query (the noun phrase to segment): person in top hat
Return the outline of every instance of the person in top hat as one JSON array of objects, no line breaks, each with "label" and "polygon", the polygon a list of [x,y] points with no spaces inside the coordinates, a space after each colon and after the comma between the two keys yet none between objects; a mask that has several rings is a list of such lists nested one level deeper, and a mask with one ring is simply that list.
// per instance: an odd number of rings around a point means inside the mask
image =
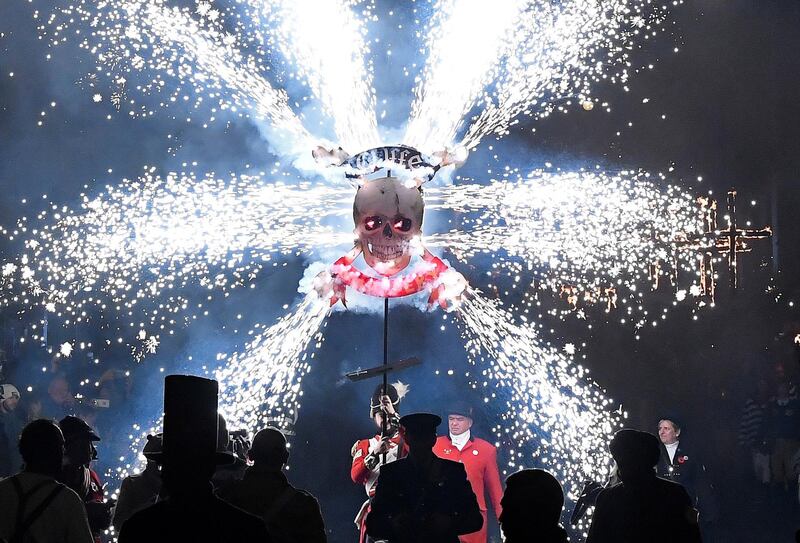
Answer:
[{"label": "person in top hat", "polygon": [[196,543],[271,542],[262,520],[223,501],[214,494],[211,478],[218,463],[231,462],[230,454],[217,452],[217,405],[218,385],[216,381],[193,376],[171,375],[165,378],[164,407],[164,428],[161,454],[153,455],[161,462],[163,483],[169,497],[137,512],[123,524],[118,543],[161,542],[189,541]]},{"label": "person in top hat", "polygon": [[59,480],[78,494],[84,502],[91,529],[96,541],[100,541],[103,532],[110,527],[113,508],[117,501],[105,499],[102,483],[98,475],[90,466],[92,461],[97,458],[97,450],[94,443],[100,441],[100,437],[94,429],[81,418],[69,415],[59,421],[59,426],[64,436],[65,442],[65,449],[64,460]]},{"label": "person in top hat", "polygon": [[458,535],[479,531],[482,525],[483,518],[462,464],[438,458],[432,450],[436,440],[436,428],[442,422],[439,416],[427,413],[416,413],[400,418],[401,432],[409,447],[408,456],[383,467],[377,483],[371,511],[366,520],[368,534],[375,539],[385,539],[395,543],[458,543]]},{"label": "person in top hat", "polygon": [[368,542],[365,520],[369,511],[370,501],[375,492],[375,485],[382,465],[387,464],[405,456],[408,450],[399,432],[399,405],[408,390],[407,386],[400,382],[389,384],[384,394],[383,385],[378,385],[372,395],[370,403],[370,417],[375,425],[377,432],[373,437],[357,441],[351,449],[351,478],[354,483],[364,486],[367,498],[359,510],[354,521],[360,533],[359,543]]},{"label": "person in top hat", "polygon": [[630,429],[623,429],[614,434],[609,447],[611,454],[617,465],[620,483],[601,491],[597,499],[594,515],[586,543],[701,543],[701,538],[697,520],[697,514],[685,489],[679,484],[657,477],[654,469],[659,457],[659,440],[652,434]]},{"label": "person in top hat", "polygon": [[498,521],[502,512],[501,500],[503,492],[498,469],[496,448],[490,443],[473,435],[471,431],[473,424],[473,408],[461,400],[447,407],[448,435],[438,437],[433,450],[438,457],[462,463],[466,470],[468,479],[476,496],[484,521],[482,528],[477,532],[459,537],[461,543],[487,543],[488,522],[486,497],[487,491],[491,501],[493,510]]},{"label": "person in top hat", "polygon": [[155,460],[162,451],[162,434],[155,435],[148,435],[142,452],[146,459],[146,467],[141,473],[124,477],[120,488],[118,502],[113,515],[113,524],[116,530],[120,530],[124,522],[136,512],[154,503],[158,500],[162,484],[159,463]]}]

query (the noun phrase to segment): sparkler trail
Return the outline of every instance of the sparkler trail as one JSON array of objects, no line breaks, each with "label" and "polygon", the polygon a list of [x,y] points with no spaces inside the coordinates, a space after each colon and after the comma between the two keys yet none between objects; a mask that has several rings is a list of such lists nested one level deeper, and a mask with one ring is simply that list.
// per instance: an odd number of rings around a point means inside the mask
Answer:
[{"label": "sparkler trail", "polygon": [[[207,101],[211,122],[221,110],[269,121],[280,136],[290,138],[290,151],[305,151],[314,142],[289,104],[289,98],[285,90],[273,88],[266,76],[271,69],[265,63],[266,52],[260,42],[262,34],[231,9],[221,11],[204,2],[199,3],[193,15],[189,8],[169,7],[167,0],[130,0],[98,3],[93,0],[80,0],[51,14],[40,28],[42,33],[51,36],[53,45],[62,44],[71,37],[98,59],[97,72],[108,78],[117,88],[110,98],[118,109],[126,108],[131,116],[153,116],[156,108],[193,100],[193,109],[200,109]],[[168,94],[155,106],[148,101],[129,96],[132,90],[144,96]],[[134,76],[144,78],[142,83],[127,81]],[[96,74],[90,77],[90,85],[95,86]],[[101,100],[103,94],[97,93],[94,99]]]},{"label": "sparkler trail", "polygon": [[[307,81],[312,92],[321,102],[324,110],[334,121],[337,143],[347,149],[365,149],[379,145],[371,65],[366,65],[369,51],[364,40],[366,30],[363,18],[370,18],[372,5],[359,6],[362,0],[339,0],[328,2],[309,0],[280,0],[271,2],[252,1],[264,24],[274,26],[274,37],[280,50],[293,65],[296,78]],[[357,8],[362,9],[362,18],[358,18],[353,11]]]},{"label": "sparkler trail", "polygon": [[587,377],[587,370],[539,339],[533,327],[516,318],[497,301],[489,301],[479,291],[471,290],[459,308],[460,328],[470,362],[479,372],[472,385],[483,390],[485,401],[502,414],[503,424],[494,429],[498,442],[511,444],[508,473],[530,466],[543,466],[555,473],[558,480],[564,482],[567,498],[576,500],[584,480],[607,481],[611,463],[607,448],[608,436],[621,427],[621,415],[612,411],[614,404]]},{"label": "sparkler trail", "polygon": [[423,76],[415,91],[415,99],[404,141],[410,145],[428,152],[437,151],[455,141],[457,131],[485,85],[493,76],[495,67],[508,44],[507,34],[528,0],[518,0],[494,3],[490,6],[480,0],[445,0],[438,3],[437,10],[428,29],[429,35],[427,46],[429,56]]},{"label": "sparkler trail", "polygon": [[[351,240],[323,222],[336,223],[337,215],[348,216],[353,192],[345,186],[340,189],[306,183],[286,184],[265,182],[261,176],[198,177],[190,173],[161,176],[148,173],[133,181],[127,181],[90,200],[86,196],[79,212],[57,207],[36,217],[56,221],[34,229],[26,244],[28,251],[17,264],[7,263],[3,270],[7,300],[15,290],[36,295],[49,312],[81,323],[91,305],[129,315],[129,327],[145,327],[133,314],[147,318],[151,334],[174,329],[178,313],[186,313],[184,325],[192,318],[191,311],[202,312],[208,291],[223,291],[252,284],[259,271],[278,255],[298,255]],[[185,291],[188,286],[200,287],[201,301],[189,309],[192,296]],[[160,306],[154,310],[145,301],[160,300]],[[330,202],[324,210],[318,210],[318,201]]]},{"label": "sparkler trail", "polygon": [[449,248],[463,260],[485,252],[493,255],[493,269],[513,275],[532,272],[539,287],[557,292],[561,287],[570,286],[582,292],[600,291],[607,287],[625,287],[636,299],[650,288],[649,264],[663,263],[664,273],[696,272],[695,255],[690,252],[678,252],[673,244],[679,233],[699,233],[702,228],[701,211],[693,204],[694,197],[673,185],[653,183],[647,174],[623,171],[616,174],[590,171],[554,173],[538,170],[524,176],[511,172],[502,180],[495,180],[487,185],[465,184],[433,189],[427,192],[429,209],[450,209],[464,215],[459,226],[445,233],[428,236],[427,243]]},{"label": "sparkler trail", "polygon": [[[217,371],[215,377],[220,383],[220,397],[225,398],[227,403],[221,403],[221,410],[230,424],[247,428],[262,428],[268,425],[277,426],[292,422],[296,419],[302,395],[301,381],[311,368],[310,363],[315,353],[307,349],[313,338],[317,350],[321,345],[324,336],[319,331],[329,310],[327,303],[313,293],[308,295],[292,312],[261,332],[245,347],[244,351],[228,358],[224,367]],[[217,355],[224,361],[225,355]]]},{"label": "sparkler trail", "polygon": [[488,134],[505,135],[520,114],[537,117],[578,104],[594,104],[591,100],[591,86],[601,82],[626,83],[631,65],[629,54],[636,38],[648,39],[656,35],[664,18],[664,9],[647,0],[606,0],[598,1],[573,0],[555,3],[544,0],[531,0],[488,5],[467,0],[457,4],[453,1],[442,4],[438,33],[433,34],[428,44],[430,58],[417,88],[406,140],[429,151],[454,144],[467,114],[477,105],[483,106],[458,145],[472,149]]}]

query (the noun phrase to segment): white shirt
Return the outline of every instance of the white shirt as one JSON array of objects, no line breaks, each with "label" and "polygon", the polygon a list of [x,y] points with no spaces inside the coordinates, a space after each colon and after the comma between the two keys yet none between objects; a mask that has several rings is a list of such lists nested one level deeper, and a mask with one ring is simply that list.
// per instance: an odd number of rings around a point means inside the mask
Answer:
[{"label": "white shirt", "polygon": [[450,434],[450,438],[453,445],[460,451],[465,447],[470,438],[470,431],[468,430],[459,435]]},{"label": "white shirt", "polygon": [[665,444],[665,447],[668,453],[670,459],[670,463],[674,463],[674,459],[679,443],[679,441],[677,441],[671,444]]}]

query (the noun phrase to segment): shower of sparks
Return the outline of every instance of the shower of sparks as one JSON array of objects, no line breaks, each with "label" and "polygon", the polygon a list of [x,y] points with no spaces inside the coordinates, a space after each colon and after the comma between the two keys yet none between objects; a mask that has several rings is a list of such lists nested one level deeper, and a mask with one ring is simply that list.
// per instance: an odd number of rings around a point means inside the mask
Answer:
[{"label": "shower of sparks", "polygon": [[77,40],[80,47],[90,52],[97,60],[97,73],[89,77],[89,84],[95,88],[97,75],[107,78],[113,86],[112,102],[131,116],[153,116],[157,109],[178,102],[191,103],[196,111],[207,107],[205,114],[210,122],[215,121],[220,111],[267,121],[279,136],[290,138],[291,151],[298,152],[307,150],[314,142],[290,106],[287,91],[272,87],[269,79],[268,50],[264,49],[262,32],[232,8],[220,10],[211,7],[211,2],[198,2],[195,10],[167,5],[167,0],[125,0],[114,2],[97,2],[93,0],[79,0],[49,15],[40,28],[54,46]]},{"label": "shower of sparks", "polygon": [[[329,2],[321,2],[314,0],[285,0],[270,2],[250,0],[263,21],[274,26],[275,30],[272,35],[282,53],[297,70],[293,77],[306,81],[314,95],[319,99],[326,114],[333,119],[338,144],[347,149],[365,149],[381,144],[378,134],[371,66],[365,65],[369,51],[364,40],[366,30],[363,18],[357,18],[354,11],[362,0],[340,0]],[[362,6],[362,16],[369,19],[372,6]]]},{"label": "shower of sparks", "polygon": [[559,481],[565,482],[566,493],[573,500],[577,499],[584,480],[606,481],[611,463],[607,448],[608,435],[621,427],[621,415],[612,411],[614,402],[587,378],[587,370],[573,362],[571,358],[537,337],[536,330],[523,318],[515,317],[497,301],[487,299],[477,291],[472,290],[458,311],[461,318],[460,329],[471,364],[480,375],[472,380],[472,386],[483,391],[485,403],[499,406],[503,423],[493,428],[499,445],[505,442],[509,447],[508,473],[527,467],[541,466],[554,472]]},{"label": "shower of sparks", "polygon": [[[564,289],[624,307],[621,321],[641,327],[650,319],[641,305],[654,268],[674,281],[676,302],[687,298],[676,282],[695,272],[692,253],[674,249],[677,235],[700,232],[701,222],[692,197],[667,183],[664,176],[596,171],[522,173],[507,166],[505,175],[490,181],[460,178],[455,186],[426,188],[427,209],[451,219],[450,231],[426,232],[427,245],[452,251],[462,263],[490,276],[489,289],[511,282],[528,296],[519,308],[472,290],[457,310],[459,330],[465,342],[472,386],[482,391],[501,421],[493,428],[498,441],[511,448],[508,469],[540,464],[554,471],[574,500],[584,479],[604,479],[610,466],[604,443],[625,416],[573,360],[575,344],[552,345],[539,336],[530,301],[531,291]],[[115,343],[128,343],[136,361],[156,351],[166,335],[208,314],[213,295],[228,296],[233,288],[254,288],[263,269],[293,257],[318,258],[321,252],[351,246],[353,189],[303,181],[278,163],[270,173],[222,177],[184,172],[159,175],[153,169],[93,196],[84,195],[79,210],[56,204],[2,234],[25,242],[23,254],[0,268],[0,305],[44,309],[47,317],[33,325],[33,340],[45,340],[47,326],[115,320]],[[352,151],[379,145],[373,80],[376,39],[368,40],[370,22],[378,22],[374,0],[299,1],[279,0],[114,0],[58,0],[50,15],[35,12],[42,35],[54,47],[73,42],[92,56],[96,68],[81,80],[95,103],[109,102],[129,117],[150,117],[166,109],[189,112],[186,122],[251,119],[272,142],[276,154],[292,158],[324,140],[327,127],[317,113],[328,116],[338,143]],[[538,118],[579,105],[586,111],[605,104],[591,93],[599,83],[626,84],[634,72],[630,51],[663,30],[665,8],[647,0],[513,0],[491,4],[477,0],[440,0],[425,28],[427,61],[417,82],[404,142],[430,153],[455,144],[474,149],[486,135],[504,136],[522,115]],[[322,342],[327,304],[311,294],[273,325],[257,326],[241,352],[217,355],[217,364],[202,369],[220,381],[220,408],[231,424],[257,430],[267,423],[283,427],[296,419],[302,398],[301,382]],[[56,356],[67,357],[94,347],[74,336],[57,348]],[[137,458],[146,432],[136,425],[130,435]],[[120,458],[119,477],[135,471],[137,462]],[[695,274],[685,288],[696,294]]]},{"label": "shower of sparks", "polygon": [[[230,425],[248,428],[262,428],[268,425],[283,427],[296,419],[302,397],[301,380],[310,370],[315,350],[321,346],[323,335],[319,330],[329,309],[326,301],[320,299],[314,294],[310,294],[289,314],[279,319],[277,323],[255,334],[255,338],[245,346],[244,350],[229,357],[218,355],[218,359],[226,362],[214,377],[220,382],[221,411]],[[314,349],[307,349],[312,338],[315,342]]]},{"label": "shower of sparks", "polygon": [[[630,54],[637,40],[651,39],[661,30],[665,17],[664,9],[647,0],[616,0],[551,2],[547,0],[518,0],[489,5],[478,0],[439,2],[439,12],[431,25],[428,43],[429,59],[417,86],[406,138],[407,143],[429,152],[455,143],[466,119],[473,119],[459,145],[472,149],[488,134],[505,135],[520,114],[536,117],[545,117],[555,110],[565,111],[571,106],[580,105],[589,111],[593,106],[591,87],[603,82],[627,84],[632,68]],[[477,106],[480,112],[474,117],[467,115]]]},{"label": "shower of sparks", "polygon": [[[650,290],[653,279],[648,273],[649,265],[659,264],[663,274],[669,273],[672,281],[679,272],[692,275],[688,288],[696,281],[696,255],[690,251],[678,252],[672,242],[680,233],[699,233],[702,227],[701,215],[691,195],[659,178],[660,184],[650,180],[648,174],[623,171],[615,174],[597,171],[565,172],[554,173],[536,170],[525,175],[511,171],[500,181],[493,181],[487,185],[462,184],[428,190],[427,194],[428,209],[444,208],[458,212],[462,217],[456,227],[445,233],[431,235],[425,240],[429,245],[447,247],[465,261],[482,253],[492,255],[492,275],[507,275],[519,283],[522,277],[531,275],[537,288],[557,293],[563,287],[568,286],[582,293],[601,292],[606,288],[625,289],[630,293],[627,315],[634,313],[644,294]],[[644,317],[640,316],[637,324],[641,326]]]},{"label": "shower of sparks", "polygon": [[[347,221],[353,193],[348,187],[334,188],[306,183],[268,183],[260,176],[200,177],[190,174],[169,174],[163,177],[148,172],[137,179],[106,188],[106,192],[90,199],[85,195],[79,212],[56,206],[37,215],[36,222],[53,221],[39,228],[28,227],[29,219],[20,219],[20,230],[30,230],[25,252],[17,264],[9,263],[3,269],[5,304],[33,294],[49,313],[65,320],[65,324],[85,321],[92,307],[102,312],[113,311],[128,316],[127,328],[130,333],[147,326],[152,336],[142,330],[137,334],[144,344],[144,354],[157,346],[159,333],[171,332],[177,324],[187,324],[205,311],[210,291],[225,292],[238,287],[251,286],[259,271],[280,255],[307,255],[314,249],[350,241],[351,237],[321,223],[335,221],[339,215]],[[189,286],[202,293],[200,300],[192,300],[187,290]],[[321,200],[330,203],[323,211],[317,207]],[[156,308],[146,302],[158,300]]]}]

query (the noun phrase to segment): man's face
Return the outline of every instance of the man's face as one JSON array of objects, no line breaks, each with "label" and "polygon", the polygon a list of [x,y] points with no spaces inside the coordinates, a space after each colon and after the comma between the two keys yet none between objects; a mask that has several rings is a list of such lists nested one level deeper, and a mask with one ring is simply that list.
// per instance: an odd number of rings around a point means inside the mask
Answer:
[{"label": "man's face", "polygon": [[659,440],[665,445],[670,445],[677,442],[681,431],[676,429],[672,421],[666,420],[659,421],[658,430]]},{"label": "man's face", "polygon": [[473,422],[471,418],[469,417],[457,414],[450,414],[448,417],[448,421],[449,431],[451,435],[460,435],[467,431],[471,428]]}]

